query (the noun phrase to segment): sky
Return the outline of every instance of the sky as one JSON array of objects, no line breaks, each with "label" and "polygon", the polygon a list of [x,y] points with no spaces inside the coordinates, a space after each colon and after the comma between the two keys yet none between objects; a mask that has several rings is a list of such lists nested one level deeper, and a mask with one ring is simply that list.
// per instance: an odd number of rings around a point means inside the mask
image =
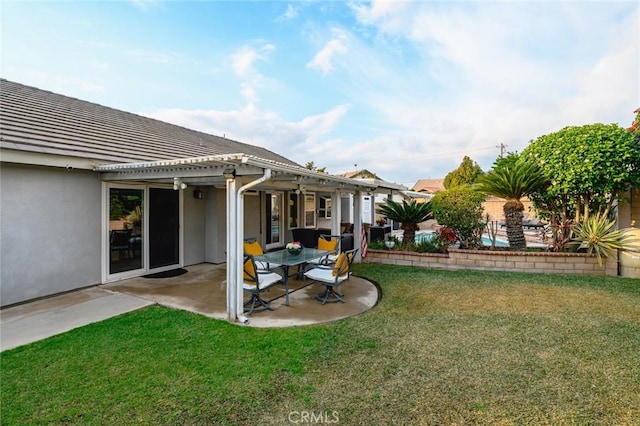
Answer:
[{"label": "sky", "polygon": [[535,138],[567,127],[603,122],[629,127],[640,104],[640,4],[636,1],[260,1],[162,1],[158,0],[80,1],[4,1],[0,5],[0,74],[2,78],[270,149],[304,166],[308,161],[332,174],[367,169],[383,179],[412,187],[418,179],[441,178],[458,166],[466,155],[488,171],[505,144],[505,152],[520,152]]}]

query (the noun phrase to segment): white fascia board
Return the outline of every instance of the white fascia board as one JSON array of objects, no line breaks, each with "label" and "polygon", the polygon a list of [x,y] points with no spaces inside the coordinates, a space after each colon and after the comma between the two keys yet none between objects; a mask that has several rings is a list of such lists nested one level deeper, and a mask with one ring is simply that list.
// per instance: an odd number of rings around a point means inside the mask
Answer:
[{"label": "white fascia board", "polygon": [[0,161],[10,163],[33,165],[42,166],[88,170],[94,170],[96,163],[91,159],[34,152],[29,151],[6,149],[0,149]]},{"label": "white fascia board", "polygon": [[316,180],[323,181],[329,181],[340,184],[341,183],[347,186],[354,187],[360,187],[365,190],[372,190],[376,188],[376,185],[371,183],[358,180],[341,177],[325,173],[318,172],[301,167],[271,161],[252,156],[246,156],[243,162],[265,168],[269,168],[276,172],[287,173],[302,177],[307,177]]}]

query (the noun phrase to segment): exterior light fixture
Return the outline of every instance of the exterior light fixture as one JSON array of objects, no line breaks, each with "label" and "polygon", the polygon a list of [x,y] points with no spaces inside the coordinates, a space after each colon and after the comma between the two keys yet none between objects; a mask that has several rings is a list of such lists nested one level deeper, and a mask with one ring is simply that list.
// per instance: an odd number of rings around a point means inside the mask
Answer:
[{"label": "exterior light fixture", "polygon": [[187,188],[187,184],[182,182],[183,181],[179,178],[174,178],[173,185],[173,189],[176,190],[182,189],[183,190]]}]

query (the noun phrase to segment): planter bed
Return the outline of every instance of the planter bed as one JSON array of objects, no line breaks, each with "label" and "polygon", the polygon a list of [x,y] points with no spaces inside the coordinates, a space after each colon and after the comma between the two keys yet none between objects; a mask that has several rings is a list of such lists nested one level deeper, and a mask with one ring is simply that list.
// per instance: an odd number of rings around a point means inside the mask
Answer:
[{"label": "planter bed", "polygon": [[367,263],[377,263],[418,266],[439,269],[466,269],[541,273],[553,273],[587,275],[618,276],[618,270],[617,257],[607,259],[603,266],[599,265],[596,257],[581,253],[571,253],[489,250],[472,250],[450,249],[448,254],[434,253],[421,253],[391,250],[379,250],[371,249],[363,261]]}]

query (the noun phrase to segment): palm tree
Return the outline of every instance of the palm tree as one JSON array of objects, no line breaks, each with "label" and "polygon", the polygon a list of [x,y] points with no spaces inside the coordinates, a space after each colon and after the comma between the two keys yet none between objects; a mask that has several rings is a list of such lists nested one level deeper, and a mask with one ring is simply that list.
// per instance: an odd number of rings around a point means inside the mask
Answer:
[{"label": "palm tree", "polygon": [[540,188],[547,180],[536,166],[518,161],[495,162],[494,168],[485,175],[478,179],[478,188],[481,192],[508,200],[503,206],[507,236],[510,248],[516,250],[524,249],[526,245],[523,228],[523,216],[524,206],[520,199]]},{"label": "palm tree", "polygon": [[380,214],[394,221],[401,223],[401,228],[403,231],[403,242],[415,242],[415,232],[420,229],[418,224],[429,219],[432,215],[430,202],[419,203],[414,200],[408,203],[406,201],[396,202],[390,199],[386,199],[384,204],[380,205],[376,210],[376,213]]}]

